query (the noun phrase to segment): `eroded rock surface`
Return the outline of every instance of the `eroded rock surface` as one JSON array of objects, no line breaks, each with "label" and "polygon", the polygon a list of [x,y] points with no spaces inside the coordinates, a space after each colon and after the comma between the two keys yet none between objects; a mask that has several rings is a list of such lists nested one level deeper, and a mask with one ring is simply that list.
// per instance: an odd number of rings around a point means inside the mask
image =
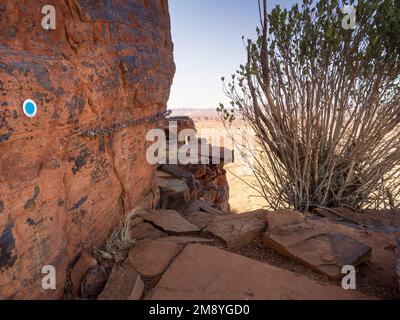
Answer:
[{"label": "eroded rock surface", "polygon": [[[122,122],[154,115],[165,110],[174,73],[173,50],[167,1],[111,0],[107,1],[87,0],[50,1],[57,13],[56,30],[44,30],[41,25],[43,3],[36,1],[1,0],[0,16],[0,172],[0,299],[15,298],[61,298],[67,266],[79,252],[94,245],[100,246],[125,214],[144,201],[152,202],[153,192],[152,177],[154,169],[146,160],[146,133],[151,128],[160,127],[160,123],[145,123],[118,131],[111,136],[81,137],[81,131],[91,128],[107,128]],[[57,290],[41,290],[42,270],[43,265],[53,265],[57,271]],[[33,99],[38,107],[37,117],[31,119],[23,116],[22,105],[27,98]]]}]

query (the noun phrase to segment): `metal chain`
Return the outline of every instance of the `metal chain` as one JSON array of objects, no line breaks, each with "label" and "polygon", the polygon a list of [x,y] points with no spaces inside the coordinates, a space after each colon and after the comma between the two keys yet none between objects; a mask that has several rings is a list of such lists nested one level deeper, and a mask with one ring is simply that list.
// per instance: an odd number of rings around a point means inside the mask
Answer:
[{"label": "metal chain", "polygon": [[171,110],[167,110],[167,111],[162,112],[155,115],[143,118],[137,119],[133,119],[128,121],[115,124],[113,126],[105,128],[95,128],[84,130],[81,134],[82,137],[94,137],[100,135],[109,135],[118,130],[125,128],[139,125],[152,122],[158,121],[169,116],[172,112]]}]

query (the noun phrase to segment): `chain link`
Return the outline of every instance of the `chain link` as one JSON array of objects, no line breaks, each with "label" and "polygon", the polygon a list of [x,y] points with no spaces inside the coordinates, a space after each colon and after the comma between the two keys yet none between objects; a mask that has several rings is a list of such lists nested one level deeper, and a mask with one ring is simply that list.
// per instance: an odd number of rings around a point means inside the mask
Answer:
[{"label": "chain link", "polygon": [[110,127],[104,128],[93,128],[85,130],[81,133],[81,137],[94,137],[100,135],[109,135],[113,133],[118,130],[147,123],[154,122],[158,121],[169,116],[173,112],[170,110],[165,111],[155,115],[143,118],[138,119],[134,119],[116,124]]}]

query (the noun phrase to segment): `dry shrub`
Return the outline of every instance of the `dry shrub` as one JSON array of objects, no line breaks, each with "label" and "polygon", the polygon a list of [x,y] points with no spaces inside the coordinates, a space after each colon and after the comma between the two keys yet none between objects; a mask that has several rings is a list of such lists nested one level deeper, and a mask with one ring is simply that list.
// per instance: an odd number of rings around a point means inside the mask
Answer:
[{"label": "dry shrub", "polygon": [[271,208],[292,207],[301,210],[308,210],[320,206],[326,207],[347,206],[353,208],[399,208],[400,184],[400,3],[392,0],[349,2],[356,8],[356,20],[355,29],[344,29],[341,24],[344,17],[342,10],[344,2],[332,0],[320,0],[315,4],[307,0],[300,6],[296,4],[289,10],[281,10],[278,6],[267,15],[267,2],[259,1],[261,26],[258,30],[258,40],[246,42],[247,61],[232,77],[232,81],[227,84],[223,78],[225,92],[231,100],[231,108],[220,105],[219,110],[228,123],[238,118],[245,121],[255,132],[258,148],[246,151],[254,156],[254,173],[259,183],[257,189],[268,202]]}]

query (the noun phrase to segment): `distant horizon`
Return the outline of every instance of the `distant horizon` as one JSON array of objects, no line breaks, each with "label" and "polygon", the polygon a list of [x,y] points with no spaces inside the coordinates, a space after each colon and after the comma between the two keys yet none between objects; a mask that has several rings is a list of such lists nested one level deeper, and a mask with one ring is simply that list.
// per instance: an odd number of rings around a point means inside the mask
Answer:
[{"label": "distant horizon", "polygon": [[[258,0],[204,0],[200,1],[194,0],[169,0],[169,8],[171,19],[172,40],[174,44],[174,58],[176,66],[176,73],[174,78],[168,105],[170,109],[180,109],[188,107],[195,109],[216,109],[220,103],[228,104],[229,100],[225,96],[223,91],[221,77],[230,77],[246,60],[246,52],[242,39],[242,35],[246,39],[256,37],[256,28],[259,24]],[[296,0],[268,0],[269,11],[278,4],[283,8],[291,6]]]}]

